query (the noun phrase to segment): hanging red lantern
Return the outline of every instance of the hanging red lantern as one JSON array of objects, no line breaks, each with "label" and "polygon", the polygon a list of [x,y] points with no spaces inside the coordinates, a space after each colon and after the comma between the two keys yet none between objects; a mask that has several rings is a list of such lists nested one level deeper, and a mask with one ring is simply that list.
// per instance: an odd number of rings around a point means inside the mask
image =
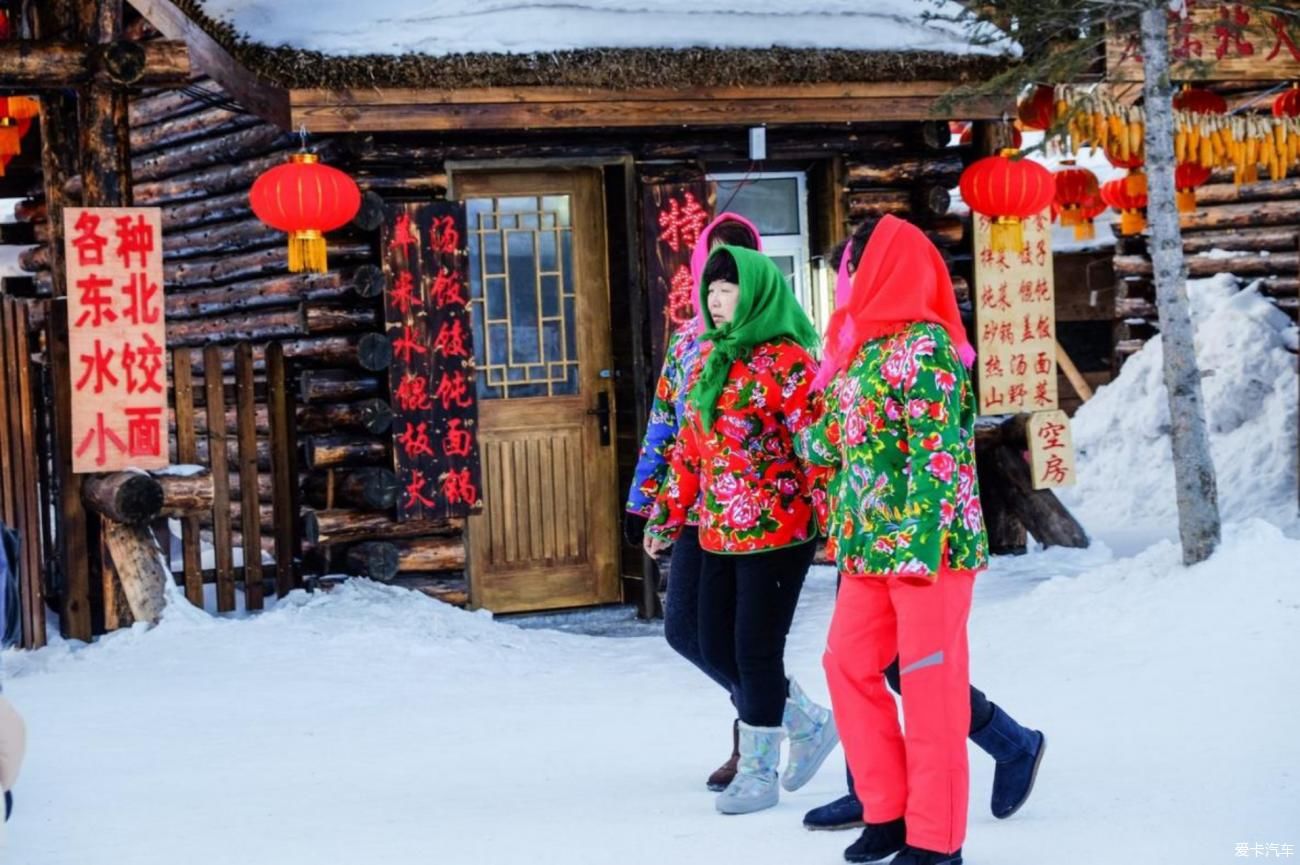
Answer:
[{"label": "hanging red lantern", "polygon": [[29,132],[32,120],[39,115],[40,101],[31,96],[16,96],[14,97],[0,97],[0,155],[17,156],[21,151],[21,140]]},{"label": "hanging red lantern", "polygon": [[1275,117],[1295,117],[1300,116],[1300,84],[1293,84],[1291,88],[1278,95],[1273,102],[1272,113]]},{"label": "hanging red lantern", "polygon": [[1065,161],[1062,168],[1054,174],[1055,196],[1055,205],[1059,212],[1061,226],[1078,226],[1083,219],[1083,205],[1099,196],[1099,183],[1095,174],[1088,169],[1077,167],[1073,161]]},{"label": "hanging red lantern", "polygon": [[1182,89],[1173,96],[1172,103],[1174,109],[1197,114],[1226,114],[1228,106],[1225,97],[1206,89],[1191,87],[1185,84]]},{"label": "hanging red lantern", "polygon": [[1212,173],[1211,169],[1204,167],[1197,163],[1179,163],[1175,171],[1175,180],[1177,209],[1181,213],[1190,213],[1196,210],[1196,202],[1195,189],[1208,181]]},{"label": "hanging red lantern", "polygon": [[1055,118],[1055,100],[1054,89],[1051,85],[1041,84],[1032,87],[1021,96],[1017,103],[1017,117],[1025,129],[1043,131],[1050,129]]},{"label": "hanging red lantern", "polygon": [[4,10],[0,8],[0,40],[8,40],[11,35],[11,28],[8,13]]},{"label": "hanging red lantern", "polygon": [[1147,205],[1147,196],[1144,189],[1140,195],[1131,194],[1126,183],[1127,178],[1118,178],[1101,185],[1101,197],[1105,204],[1119,212],[1121,217],[1121,235],[1131,235],[1140,233],[1147,227],[1144,211]]},{"label": "hanging red lantern", "polygon": [[269,226],[289,234],[289,268],[291,272],[326,272],[327,266],[324,233],[341,227],[355,216],[360,206],[360,192],[355,182],[344,172],[321,163],[315,153],[299,152],[291,155],[288,163],[273,167],[257,178],[250,192],[250,204],[257,217]]},{"label": "hanging red lantern", "polygon": [[991,246],[996,251],[1020,252],[1025,245],[1021,220],[1038,215],[1053,203],[1055,188],[1051,172],[1036,162],[1018,158],[1015,150],[1005,149],[999,155],[986,157],[975,162],[962,173],[959,186],[963,198],[973,210],[993,220]]}]

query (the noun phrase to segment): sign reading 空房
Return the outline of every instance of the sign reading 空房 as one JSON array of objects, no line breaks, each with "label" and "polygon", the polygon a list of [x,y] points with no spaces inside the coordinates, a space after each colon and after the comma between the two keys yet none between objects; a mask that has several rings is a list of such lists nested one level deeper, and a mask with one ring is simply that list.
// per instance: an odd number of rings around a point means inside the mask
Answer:
[{"label": "sign reading \u7a7a\u623f", "polygon": [[1074,453],[1069,419],[1064,412],[1057,410],[1035,413],[1029,417],[1027,431],[1034,490],[1073,485],[1076,481]]},{"label": "sign reading \u7a7a\u623f", "polygon": [[1058,408],[1053,265],[1048,212],[1024,220],[1025,248],[1019,253],[994,251],[991,246],[991,224],[988,217],[975,215],[975,301],[980,414],[996,415],[1049,410]]},{"label": "sign reading \u7a7a\u623f", "polygon": [[155,469],[169,465],[161,213],[160,208],[68,208],[63,209],[68,294],[67,301],[70,369],[72,382],[71,420],[74,473],[114,471],[129,467]]}]

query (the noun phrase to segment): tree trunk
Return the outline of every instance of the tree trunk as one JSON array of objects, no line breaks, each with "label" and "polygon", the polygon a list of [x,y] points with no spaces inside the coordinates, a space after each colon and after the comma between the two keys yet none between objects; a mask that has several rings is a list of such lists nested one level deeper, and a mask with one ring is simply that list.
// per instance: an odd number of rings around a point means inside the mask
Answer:
[{"label": "tree trunk", "polygon": [[1220,540],[1221,530],[1215,473],[1210,451],[1185,278],[1181,234],[1175,201],[1172,93],[1169,68],[1168,9],[1166,2],[1150,0],[1141,17],[1144,68],[1144,93],[1147,119],[1145,136],[1149,205],[1150,246],[1162,338],[1164,374],[1171,417],[1171,435],[1183,560],[1190,565],[1210,557]]},{"label": "tree trunk", "polygon": [[155,478],[161,485],[163,493],[163,502],[160,513],[164,517],[184,517],[212,510],[215,494],[213,476],[206,470],[201,473],[186,476],[176,475],[159,475]]}]

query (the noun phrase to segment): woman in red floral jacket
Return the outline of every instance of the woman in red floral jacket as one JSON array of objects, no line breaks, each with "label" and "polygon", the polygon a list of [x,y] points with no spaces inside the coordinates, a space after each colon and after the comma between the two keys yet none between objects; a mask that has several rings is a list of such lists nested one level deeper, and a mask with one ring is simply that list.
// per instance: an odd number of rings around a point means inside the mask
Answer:
[{"label": "woman in red floral jacket", "polygon": [[[817,333],[775,264],[763,254],[724,245],[710,256],[700,288],[707,328],[700,368],[689,395],[683,427],[647,528],[645,549],[653,555],[676,538],[694,505],[699,509],[699,543],[705,554],[699,598],[700,648],[706,662],[738,683],[740,758],[738,774],[716,803],[722,813],[748,813],[777,804],[777,770],[788,694],[783,661],[785,641],[818,535],[812,484],[794,449],[794,438],[811,420],[806,404],[816,365],[806,348],[817,342]],[[818,715],[807,730],[792,730],[792,758],[784,779],[789,790],[808,779],[838,740],[829,715]],[[792,686],[791,700],[807,699]],[[800,736],[796,767],[794,736]]]}]

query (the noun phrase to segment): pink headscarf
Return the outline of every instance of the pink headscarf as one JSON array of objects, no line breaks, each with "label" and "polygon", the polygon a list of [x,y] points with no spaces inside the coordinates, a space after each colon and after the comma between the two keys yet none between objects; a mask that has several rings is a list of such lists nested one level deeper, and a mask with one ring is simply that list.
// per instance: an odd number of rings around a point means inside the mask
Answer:
[{"label": "pink headscarf", "polygon": [[[721,224],[727,222],[735,222],[749,229],[757,243],[757,250],[762,251],[762,241],[760,232],[752,222],[739,214],[727,211],[719,214],[707,224],[700,234],[691,255],[690,264],[691,275],[696,286],[701,282],[710,251],[712,232]],[[696,317],[702,322],[702,312],[699,305],[699,291],[693,291],[692,295]]]},{"label": "pink headscarf", "polygon": [[887,215],[876,225],[852,277],[847,274],[848,248],[842,258],[836,285],[837,308],[827,327],[822,363],[813,384],[814,389],[822,389],[846,366],[865,342],[896,332],[913,322],[926,321],[938,324],[947,331],[963,364],[970,368],[976,356],[967,339],[946,265],[940,252],[921,230],[907,221]]}]

